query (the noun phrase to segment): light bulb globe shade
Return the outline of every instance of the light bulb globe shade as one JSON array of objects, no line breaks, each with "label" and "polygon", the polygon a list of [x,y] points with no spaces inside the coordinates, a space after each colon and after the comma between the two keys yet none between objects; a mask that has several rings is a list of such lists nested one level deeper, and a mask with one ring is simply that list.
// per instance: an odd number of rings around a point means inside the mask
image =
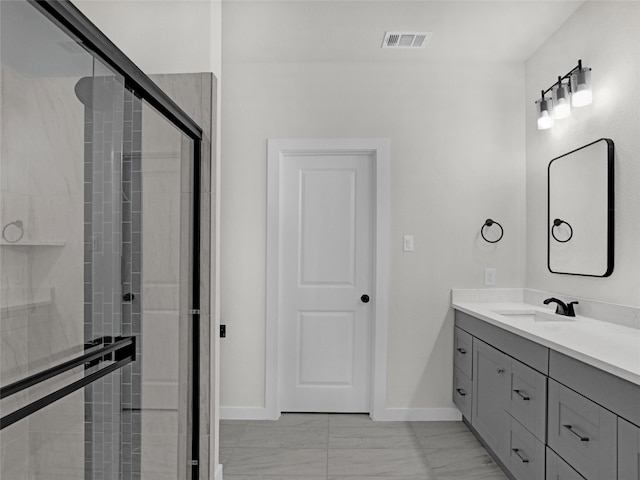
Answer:
[{"label": "light bulb globe shade", "polygon": [[572,107],[580,107],[588,105],[592,103],[592,93],[590,89],[585,91],[581,92],[580,91],[572,94]]},{"label": "light bulb globe shade", "polygon": [[571,102],[572,106],[577,107],[588,105],[592,103],[591,69],[580,69],[571,74],[571,85],[572,89],[571,96]]},{"label": "light bulb globe shade", "polygon": [[554,106],[553,113],[553,117],[556,119],[563,119],[569,117],[571,114],[571,110],[570,105],[568,101],[562,101]]},{"label": "light bulb globe shade", "polygon": [[538,114],[537,125],[539,130],[545,130],[550,128],[553,126],[554,122],[553,116],[551,114],[552,102],[551,97],[547,99],[541,99],[536,102]]},{"label": "light bulb globe shade", "polygon": [[550,128],[554,125],[553,117],[546,112],[544,112],[544,114],[539,117],[537,121],[537,125],[539,130],[545,130]]},{"label": "light bulb globe shade", "polygon": [[570,97],[568,84],[557,84],[552,88],[553,102],[553,117],[557,120],[566,118],[571,115],[571,107],[569,97]]}]

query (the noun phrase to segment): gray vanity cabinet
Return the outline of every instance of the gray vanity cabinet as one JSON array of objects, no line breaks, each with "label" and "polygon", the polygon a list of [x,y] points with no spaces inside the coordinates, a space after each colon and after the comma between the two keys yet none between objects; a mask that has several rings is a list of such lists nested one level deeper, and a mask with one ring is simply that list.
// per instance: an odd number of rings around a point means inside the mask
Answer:
[{"label": "gray vanity cabinet", "polygon": [[612,374],[460,311],[456,311],[455,321],[454,388],[454,401],[473,431],[489,449],[500,464],[515,480],[640,480],[640,386]]},{"label": "gray vanity cabinet", "polygon": [[499,458],[504,459],[506,455],[508,430],[507,426],[509,417],[505,410],[507,406],[507,398],[506,393],[509,387],[510,357],[480,340],[473,338],[473,380],[472,425]]},{"label": "gray vanity cabinet", "polygon": [[618,480],[640,480],[640,427],[634,425],[621,418],[618,418]]}]

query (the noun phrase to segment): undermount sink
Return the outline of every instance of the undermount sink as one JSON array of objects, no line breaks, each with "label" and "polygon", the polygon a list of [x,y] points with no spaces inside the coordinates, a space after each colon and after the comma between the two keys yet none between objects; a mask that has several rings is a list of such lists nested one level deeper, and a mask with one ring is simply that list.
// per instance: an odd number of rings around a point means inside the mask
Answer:
[{"label": "undermount sink", "polygon": [[536,310],[494,310],[493,312],[510,319],[526,321],[545,322],[566,322],[575,321],[575,317],[571,317],[544,312]]}]

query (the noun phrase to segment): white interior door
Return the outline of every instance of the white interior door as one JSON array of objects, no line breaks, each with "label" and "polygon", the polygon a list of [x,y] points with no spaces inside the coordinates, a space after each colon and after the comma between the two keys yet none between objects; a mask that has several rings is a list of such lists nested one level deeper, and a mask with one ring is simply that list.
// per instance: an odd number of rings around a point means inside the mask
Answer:
[{"label": "white interior door", "polygon": [[363,295],[373,296],[373,183],[373,153],[340,153],[328,151],[285,155],[281,164],[280,193],[279,288],[279,401],[281,411],[350,412],[370,412],[371,330],[372,304]]}]

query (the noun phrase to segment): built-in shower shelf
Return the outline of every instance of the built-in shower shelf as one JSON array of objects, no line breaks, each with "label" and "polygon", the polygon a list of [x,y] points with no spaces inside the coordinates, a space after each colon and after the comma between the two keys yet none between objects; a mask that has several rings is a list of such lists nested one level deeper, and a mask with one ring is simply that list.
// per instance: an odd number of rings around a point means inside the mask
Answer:
[{"label": "built-in shower shelf", "polygon": [[50,240],[52,241],[22,241],[14,243],[4,241],[0,242],[0,246],[23,247],[60,247],[65,246],[66,242],[64,241]]},{"label": "built-in shower shelf", "polygon": [[50,288],[27,289],[21,288],[10,288],[6,291],[2,291],[2,302],[0,305],[0,312],[2,316],[19,314],[27,312],[30,308],[47,306],[53,304],[54,300],[54,290],[51,286]]}]

